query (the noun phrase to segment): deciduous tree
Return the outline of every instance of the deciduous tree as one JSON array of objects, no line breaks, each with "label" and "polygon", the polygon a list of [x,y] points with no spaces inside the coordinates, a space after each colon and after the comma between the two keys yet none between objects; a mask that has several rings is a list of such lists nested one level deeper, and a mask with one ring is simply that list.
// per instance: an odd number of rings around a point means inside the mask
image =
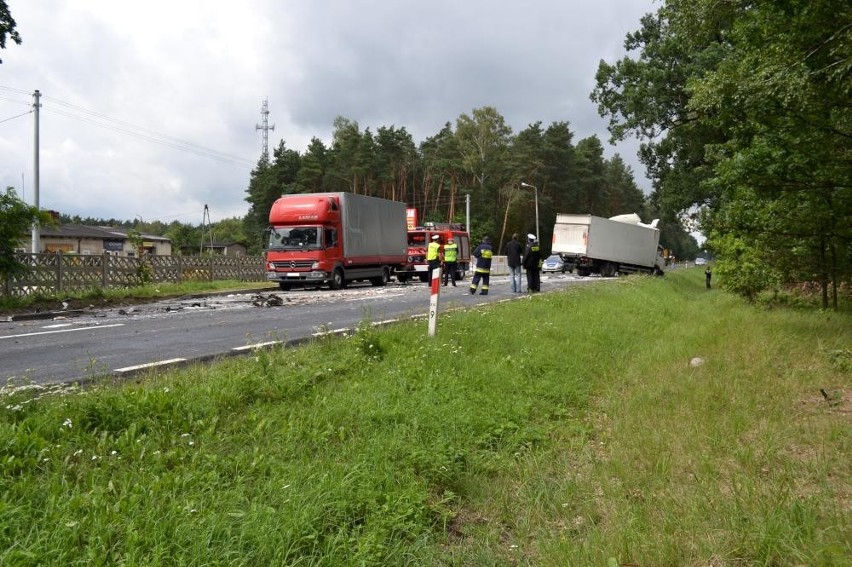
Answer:
[{"label": "deciduous tree", "polygon": [[49,213],[28,205],[19,198],[12,187],[7,187],[5,193],[0,193],[0,278],[7,280],[27,271],[26,265],[21,262],[16,255],[16,250],[21,246],[21,242],[25,239],[33,224],[50,225],[56,224],[53,218]]},{"label": "deciduous tree", "polygon": [[[0,49],[6,49],[7,38],[12,40],[16,44],[20,45],[22,41],[20,36],[16,29],[16,23],[12,16],[7,4],[6,0],[0,0]],[[0,64],[2,64],[2,59],[0,59]]]}]

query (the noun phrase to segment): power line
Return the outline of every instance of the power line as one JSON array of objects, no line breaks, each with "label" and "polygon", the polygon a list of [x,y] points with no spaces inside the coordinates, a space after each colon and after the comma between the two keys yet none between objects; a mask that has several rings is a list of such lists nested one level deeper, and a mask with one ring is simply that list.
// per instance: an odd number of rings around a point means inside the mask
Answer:
[{"label": "power line", "polygon": [[113,118],[100,112],[95,111],[45,95],[43,98],[72,110],[88,115],[88,117],[67,113],[52,108],[53,112],[77,119],[115,131],[128,134],[145,140],[190,152],[205,157],[209,157],[239,165],[255,166],[254,162],[246,159],[221,152],[171,136],[166,135],[145,127],[136,125],[122,120]]},{"label": "power line", "polygon": [[24,116],[33,112],[34,111],[30,110],[28,111],[20,114],[4,119],[0,120],[0,124],[1,123],[8,121]]},{"label": "power line", "polygon": [[[42,100],[67,108],[68,112],[44,104],[42,108],[46,111],[139,139],[190,153],[220,162],[242,167],[252,168],[257,164],[250,160],[215,150],[174,137],[163,134],[154,130],[125,121],[111,117],[103,113],[95,111],[46,95],[42,95]],[[0,85],[0,91],[8,91],[21,94],[30,95],[28,91]],[[1,96],[0,99],[22,104],[30,104],[16,99]],[[23,114],[0,121],[2,122],[23,116]],[[31,113],[31,110],[24,114]]]},{"label": "power line", "polygon": [[228,163],[242,167],[253,167],[253,163],[248,160],[219,152],[186,142],[156,134],[151,135],[136,131],[120,125],[121,120],[114,124],[103,122],[97,119],[79,115],[44,106],[44,110],[50,113],[63,116],[146,141],[192,153],[199,156],[210,158],[223,163]]},{"label": "power line", "polygon": [[31,92],[11,87],[0,85],[0,90],[2,90],[14,92],[21,94],[27,95],[27,96],[31,95]]}]

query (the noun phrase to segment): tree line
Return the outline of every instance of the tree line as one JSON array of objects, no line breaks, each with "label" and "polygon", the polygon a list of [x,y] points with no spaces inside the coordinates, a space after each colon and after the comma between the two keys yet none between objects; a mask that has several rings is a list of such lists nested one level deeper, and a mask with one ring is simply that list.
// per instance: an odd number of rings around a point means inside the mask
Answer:
[{"label": "tree line", "polygon": [[824,307],[838,307],[838,293],[852,283],[852,69],[852,4],[827,0],[787,0],[780,2],[693,0],[665,0],[656,13],[645,15],[638,30],[626,36],[628,55],[615,63],[600,62],[592,95],[602,115],[609,118],[613,141],[634,135],[642,139],[641,158],[654,182],[653,204],[670,219],[685,211],[691,211],[717,260],[715,269],[728,288],[752,299],[765,290],[792,284],[818,284]]},{"label": "tree line", "polygon": [[[567,122],[555,122],[546,127],[537,121],[515,135],[496,108],[483,106],[463,115],[417,145],[405,127],[361,128],[358,122],[341,116],[335,120],[330,145],[314,137],[303,154],[288,147],[282,139],[269,159],[262,157],[252,172],[246,199],[250,207],[243,224],[250,241],[261,242],[250,235],[263,235],[272,203],[283,194],[321,192],[350,192],[405,202],[408,207],[417,208],[419,221],[466,223],[466,203],[470,203],[470,228],[474,242],[489,234],[495,244],[508,241],[512,233],[537,233],[545,250],[549,249],[556,213],[586,213],[607,217],[636,211],[647,222],[660,213],[637,186],[631,169],[618,154],[606,160],[600,140],[595,135],[573,143],[574,135]],[[678,222],[674,221],[663,225],[662,243],[680,256],[693,257],[698,246]],[[537,192],[540,228],[536,228],[535,196]]]}]

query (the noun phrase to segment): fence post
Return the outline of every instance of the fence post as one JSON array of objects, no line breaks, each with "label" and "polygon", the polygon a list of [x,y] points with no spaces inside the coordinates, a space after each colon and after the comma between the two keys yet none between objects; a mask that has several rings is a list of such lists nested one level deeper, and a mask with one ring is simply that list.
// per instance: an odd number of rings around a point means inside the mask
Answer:
[{"label": "fence post", "polygon": [[102,254],[102,272],[101,276],[102,282],[102,289],[107,289],[109,268],[108,266],[109,258],[109,253],[105,250]]},{"label": "fence post", "polygon": [[61,252],[57,250],[54,257],[56,264],[56,281],[55,292],[58,296],[62,291],[62,280],[63,276]]},{"label": "fence post", "polygon": [[182,283],[183,280],[182,275],[183,272],[182,267],[182,254],[178,254],[177,257],[177,282],[178,284]]},{"label": "fence post", "polygon": [[215,281],[214,272],[214,260],[212,252],[211,253],[209,257],[210,259],[210,280],[211,282]]}]

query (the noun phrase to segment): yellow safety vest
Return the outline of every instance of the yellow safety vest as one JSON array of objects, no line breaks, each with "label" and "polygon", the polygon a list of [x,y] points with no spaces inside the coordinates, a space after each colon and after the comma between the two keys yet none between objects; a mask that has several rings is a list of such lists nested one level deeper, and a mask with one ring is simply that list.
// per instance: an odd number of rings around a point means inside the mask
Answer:
[{"label": "yellow safety vest", "polygon": [[437,260],[439,256],[440,245],[437,241],[433,241],[428,244],[426,259],[428,261]]},{"label": "yellow safety vest", "polygon": [[458,245],[453,241],[447,243],[444,247],[444,262],[457,262]]}]

